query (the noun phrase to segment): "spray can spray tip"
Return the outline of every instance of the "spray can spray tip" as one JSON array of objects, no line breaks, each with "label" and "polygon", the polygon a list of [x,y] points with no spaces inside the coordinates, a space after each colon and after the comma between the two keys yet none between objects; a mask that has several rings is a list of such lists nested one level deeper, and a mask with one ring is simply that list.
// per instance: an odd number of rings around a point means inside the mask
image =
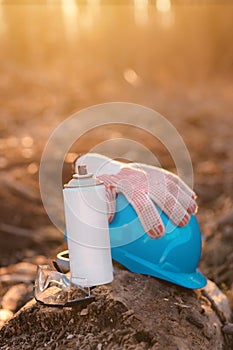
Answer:
[{"label": "spray can spray tip", "polygon": [[81,175],[86,175],[88,173],[87,170],[87,166],[85,165],[78,165],[78,174]]}]

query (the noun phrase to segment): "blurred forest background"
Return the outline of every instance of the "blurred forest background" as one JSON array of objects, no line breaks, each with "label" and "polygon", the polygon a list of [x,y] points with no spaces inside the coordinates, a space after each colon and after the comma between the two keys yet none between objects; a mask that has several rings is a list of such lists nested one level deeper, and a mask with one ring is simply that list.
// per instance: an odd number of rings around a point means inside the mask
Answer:
[{"label": "blurred forest background", "polygon": [[[232,254],[233,222],[232,218],[233,200],[233,3],[229,1],[185,1],[153,0],[111,1],[91,0],[87,1],[63,0],[31,1],[1,0],[0,5],[0,212],[0,267],[21,261],[40,262],[63,242],[62,234],[56,232],[45,213],[40,199],[38,175],[41,154],[51,133],[59,123],[80,109],[104,102],[121,101],[137,103],[154,109],[163,115],[175,126],[185,142],[192,158],[195,178],[195,189],[199,196],[199,212],[198,216],[207,250],[203,258],[202,269],[224,289],[232,289]],[[71,164],[75,156],[88,150],[95,144],[106,138],[106,133],[96,129],[91,135],[81,138],[65,159],[64,169],[66,180],[71,176]],[[173,165],[167,151],[147,142],[147,147],[151,149],[165,168],[172,169]],[[215,269],[228,261],[225,277],[221,279]],[[227,243],[221,251],[220,247],[223,242]],[[208,255],[208,245],[212,249]],[[119,130],[118,136],[123,136]]]}]

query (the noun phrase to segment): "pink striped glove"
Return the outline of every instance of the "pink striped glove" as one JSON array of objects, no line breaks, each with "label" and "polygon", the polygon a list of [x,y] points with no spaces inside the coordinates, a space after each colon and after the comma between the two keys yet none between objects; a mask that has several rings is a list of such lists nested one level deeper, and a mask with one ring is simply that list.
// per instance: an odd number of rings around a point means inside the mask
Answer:
[{"label": "pink striped glove", "polygon": [[109,211],[109,222],[113,220],[116,209],[116,194],[121,193],[124,195],[135,210],[143,227],[145,232],[152,238],[160,238],[165,232],[165,228],[155,204],[166,214],[175,225],[180,226],[184,226],[190,221],[190,214],[196,213],[197,209],[197,205],[195,200],[196,196],[194,192],[177,176],[163,169],[140,164],[133,164],[121,168],[117,174],[110,175],[108,174],[99,175],[98,178],[104,182]]}]

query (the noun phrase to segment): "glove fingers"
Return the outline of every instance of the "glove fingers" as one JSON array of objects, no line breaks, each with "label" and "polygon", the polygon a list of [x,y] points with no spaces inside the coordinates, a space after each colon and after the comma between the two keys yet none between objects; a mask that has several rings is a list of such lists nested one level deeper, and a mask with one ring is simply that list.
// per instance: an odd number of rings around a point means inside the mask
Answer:
[{"label": "glove fingers", "polygon": [[153,201],[160,207],[175,225],[180,226],[185,226],[189,221],[190,220],[190,216],[185,208],[179,203],[178,198],[174,196],[169,192],[167,190],[165,187],[160,187],[156,189],[156,192],[150,193],[150,196]]},{"label": "glove fingers", "polygon": [[177,226],[184,226],[190,221],[190,214],[194,213],[197,209],[197,205],[194,199],[195,193],[176,176],[162,169],[143,165],[143,166],[135,168],[129,166],[122,168],[118,174],[114,175],[102,175],[97,177],[104,182],[106,189],[106,194],[110,216],[110,222],[113,218],[116,207],[116,193],[122,193],[132,205],[137,213],[143,227],[150,237],[154,238],[162,236],[165,232],[163,223],[154,203],[158,205]]},{"label": "glove fingers", "polygon": [[129,196],[129,193],[128,193],[123,190],[122,192],[131,204],[135,210],[142,225],[144,229],[144,230],[152,239],[161,237],[165,232],[165,229],[163,223],[157,210],[153,203],[147,195],[139,191],[135,192],[133,196]]},{"label": "glove fingers", "polygon": [[[194,214],[197,210],[197,204],[194,198],[196,196],[194,192],[180,179],[177,176],[162,169],[156,168],[150,169],[153,167],[149,167],[144,184],[144,186],[146,182],[148,187],[147,190],[149,194],[154,193],[154,198],[158,198],[158,196],[162,198],[167,198],[169,193],[174,197],[177,198],[177,201],[180,205],[186,211],[190,214]],[[144,172],[147,166],[143,166]],[[164,192],[160,194],[159,196],[159,192]],[[156,200],[154,202],[158,204]],[[174,200],[171,201],[174,202]]]},{"label": "glove fingers", "polygon": [[137,163],[130,165],[133,168],[145,171],[150,177],[150,178],[155,179],[155,183],[160,183],[165,181],[165,179],[173,183],[189,196],[193,198],[194,199],[196,198],[196,194],[181,178],[174,174],[166,170],[161,168],[143,164]]},{"label": "glove fingers", "polygon": [[188,196],[194,199],[196,199],[197,196],[195,192],[180,178],[176,175],[168,172],[167,177],[168,175],[167,179],[174,183],[174,184],[178,186],[178,188],[182,190]]},{"label": "glove fingers", "polygon": [[169,192],[173,195],[184,209],[190,214],[195,214],[197,211],[198,207],[196,202],[195,199],[194,199],[179,187],[174,182],[169,180],[170,181],[166,181],[166,185],[167,187]]}]

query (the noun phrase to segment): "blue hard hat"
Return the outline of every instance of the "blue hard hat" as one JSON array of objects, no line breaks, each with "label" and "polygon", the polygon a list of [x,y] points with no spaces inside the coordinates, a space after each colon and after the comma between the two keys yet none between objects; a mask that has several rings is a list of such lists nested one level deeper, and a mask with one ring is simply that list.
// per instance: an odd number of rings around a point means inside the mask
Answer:
[{"label": "blue hard hat", "polygon": [[139,273],[156,277],[190,289],[195,289],[204,287],[208,283],[206,279],[197,268],[200,259],[202,246],[200,229],[196,218],[193,214],[188,224],[183,227],[179,227],[171,222],[164,212],[160,210],[160,214],[167,232],[163,237],[156,239],[152,239],[145,233],[136,213],[133,208],[122,194],[118,194],[116,202],[116,212],[113,221],[109,224],[112,258],[134,273]]}]

